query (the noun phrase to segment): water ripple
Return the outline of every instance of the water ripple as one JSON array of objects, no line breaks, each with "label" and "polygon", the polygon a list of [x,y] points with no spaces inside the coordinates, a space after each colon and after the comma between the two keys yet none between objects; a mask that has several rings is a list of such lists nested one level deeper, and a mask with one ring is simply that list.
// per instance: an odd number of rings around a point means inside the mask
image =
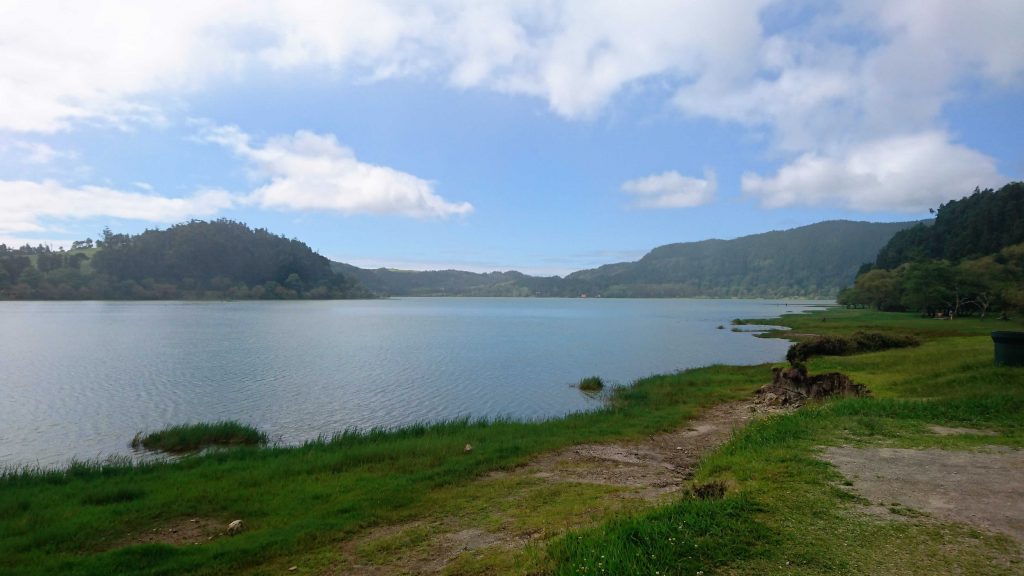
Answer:
[{"label": "water ripple", "polygon": [[292,444],[350,428],[365,429],[460,417],[547,418],[601,405],[572,387],[581,377],[596,374],[610,382],[628,383],[641,376],[714,363],[756,363],[781,359],[787,343],[714,328],[736,317],[767,317],[781,312],[778,306],[766,301],[656,300],[458,299],[454,298],[342,302],[167,303],[0,302],[0,355],[4,368],[0,396],[0,466],[65,464],[70,458],[92,458],[131,453],[127,444],[136,432],[187,422],[232,419],[255,424],[274,438]]}]

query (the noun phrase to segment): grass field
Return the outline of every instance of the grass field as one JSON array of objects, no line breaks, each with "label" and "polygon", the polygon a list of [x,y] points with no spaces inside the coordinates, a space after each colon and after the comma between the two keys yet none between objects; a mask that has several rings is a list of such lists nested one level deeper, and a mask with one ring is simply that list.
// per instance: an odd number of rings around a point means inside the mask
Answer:
[{"label": "grass field", "polygon": [[[522,480],[480,481],[488,471],[511,469],[537,454],[576,443],[637,438],[679,426],[707,405],[745,397],[770,378],[769,366],[739,367],[716,366],[644,379],[627,388],[614,390],[606,410],[538,423],[461,421],[362,434],[344,434],[296,448],[239,448],[143,466],[80,464],[59,472],[9,471],[0,481],[0,574],[177,574],[280,573],[297,564],[301,573],[317,573],[336,561],[342,542],[373,527],[433,518],[489,519],[493,507],[507,506],[524,527],[560,525],[570,532],[519,551],[498,550],[451,563],[450,573],[657,574],[751,574],[950,573],[976,574],[1021,573],[1020,554],[1006,538],[988,537],[963,526],[924,521],[890,522],[855,513],[858,500],[838,487],[839,473],[816,457],[821,446],[840,444],[972,448],[981,444],[1024,445],[1024,370],[993,367],[989,330],[1024,328],[1021,324],[969,319],[942,321],[867,311],[833,310],[784,318],[795,334],[850,334],[859,330],[915,335],[923,343],[918,347],[855,356],[811,358],[810,371],[839,370],[870,387],[876,397],[825,403],[751,425],[700,464],[695,482],[723,481],[730,489],[722,499],[682,498],[657,508],[621,506],[611,497],[602,509],[581,512],[574,502],[611,492],[595,485],[557,493],[551,487]],[[237,517],[246,520],[244,533],[191,546],[148,543],[138,537],[157,527],[193,519],[223,525]],[[365,547],[364,554],[393,555],[420,545],[423,537],[413,531]],[[993,437],[937,437],[926,432],[926,424],[984,427],[999,433]]]}]

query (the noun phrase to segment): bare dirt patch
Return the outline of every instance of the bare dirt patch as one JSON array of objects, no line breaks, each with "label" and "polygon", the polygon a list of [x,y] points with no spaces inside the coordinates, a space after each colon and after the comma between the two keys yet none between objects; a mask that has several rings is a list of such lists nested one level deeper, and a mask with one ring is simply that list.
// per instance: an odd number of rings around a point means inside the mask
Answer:
[{"label": "bare dirt patch", "polygon": [[1003,533],[1024,545],[1024,451],[995,446],[979,452],[933,449],[917,450],[913,449],[829,447],[822,456],[837,467],[841,473],[853,482],[852,491],[888,509],[897,506],[928,513],[943,520],[965,523],[981,529]]},{"label": "bare dirt patch", "polygon": [[490,532],[474,527],[460,528],[453,524],[440,523],[429,525],[423,522],[411,522],[406,524],[380,527],[345,543],[342,548],[343,555],[349,562],[345,565],[336,566],[327,573],[354,576],[372,576],[398,574],[436,574],[442,572],[447,565],[462,554],[486,548],[503,547],[511,549],[524,546],[527,540],[505,532]]},{"label": "bare dirt patch", "polygon": [[172,521],[145,531],[130,534],[123,540],[117,543],[114,547],[121,547],[130,545],[147,544],[196,545],[205,543],[225,535],[228,523],[204,518],[186,518]]},{"label": "bare dirt patch", "polygon": [[681,490],[701,456],[727,441],[737,429],[767,409],[755,406],[751,400],[723,404],[707,410],[686,426],[675,431],[650,437],[644,441],[632,443],[598,444],[577,445],[560,451],[542,455],[517,472],[553,481],[590,483],[638,488],[643,497],[652,499]]},{"label": "bare dirt patch", "polygon": [[936,435],[945,436],[970,435],[993,436],[999,435],[994,430],[953,427],[948,427],[934,424],[928,426],[929,431]]},{"label": "bare dirt patch", "polygon": [[[735,430],[757,417],[786,410],[755,405],[752,399],[719,405],[707,410],[681,428],[668,433],[651,436],[639,442],[578,445],[539,456],[516,470],[490,473],[482,482],[505,481],[521,478],[531,478],[553,483],[585,483],[623,488],[620,497],[657,502],[667,495],[683,490],[700,457],[729,440]],[[499,550],[521,550],[531,542],[556,537],[571,526],[548,526],[538,532],[525,533],[508,523],[499,528],[492,526],[486,530],[458,518],[450,518],[434,523],[416,522],[377,528],[342,544],[343,563],[333,567],[326,573],[371,576],[387,574],[438,574],[463,554]]]}]

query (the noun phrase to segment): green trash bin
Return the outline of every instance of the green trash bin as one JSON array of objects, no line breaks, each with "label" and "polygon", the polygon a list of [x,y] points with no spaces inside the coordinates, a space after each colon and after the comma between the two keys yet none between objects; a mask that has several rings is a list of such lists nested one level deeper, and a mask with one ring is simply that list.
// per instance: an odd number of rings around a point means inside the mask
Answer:
[{"label": "green trash bin", "polygon": [[995,364],[999,366],[1024,366],[1024,332],[1002,331],[991,332],[991,336],[994,342],[994,352]]}]

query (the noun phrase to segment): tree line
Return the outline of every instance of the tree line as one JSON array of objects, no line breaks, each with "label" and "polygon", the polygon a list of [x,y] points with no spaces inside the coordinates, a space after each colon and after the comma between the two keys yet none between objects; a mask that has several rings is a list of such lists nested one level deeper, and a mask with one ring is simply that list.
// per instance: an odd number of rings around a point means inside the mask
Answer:
[{"label": "tree line", "polygon": [[842,290],[837,299],[840,304],[851,306],[867,306],[890,311],[917,311],[925,314],[946,316],[1003,314],[1024,311],[1024,182],[1009,183],[998,191],[976,189],[970,196],[941,205],[933,224],[921,224],[896,234],[880,251],[875,263],[862,266],[853,286]]},{"label": "tree line", "polygon": [[0,244],[0,298],[8,299],[320,299],[370,297],[370,293],[355,280],[333,270],[329,261],[300,241],[273,234],[264,229],[251,229],[243,223],[222,219],[209,222],[195,220],[162,230],[148,230],[138,235],[118,234],[107,228],[95,243],[90,239],[75,242],[71,251],[55,250],[43,246],[12,249]]}]

